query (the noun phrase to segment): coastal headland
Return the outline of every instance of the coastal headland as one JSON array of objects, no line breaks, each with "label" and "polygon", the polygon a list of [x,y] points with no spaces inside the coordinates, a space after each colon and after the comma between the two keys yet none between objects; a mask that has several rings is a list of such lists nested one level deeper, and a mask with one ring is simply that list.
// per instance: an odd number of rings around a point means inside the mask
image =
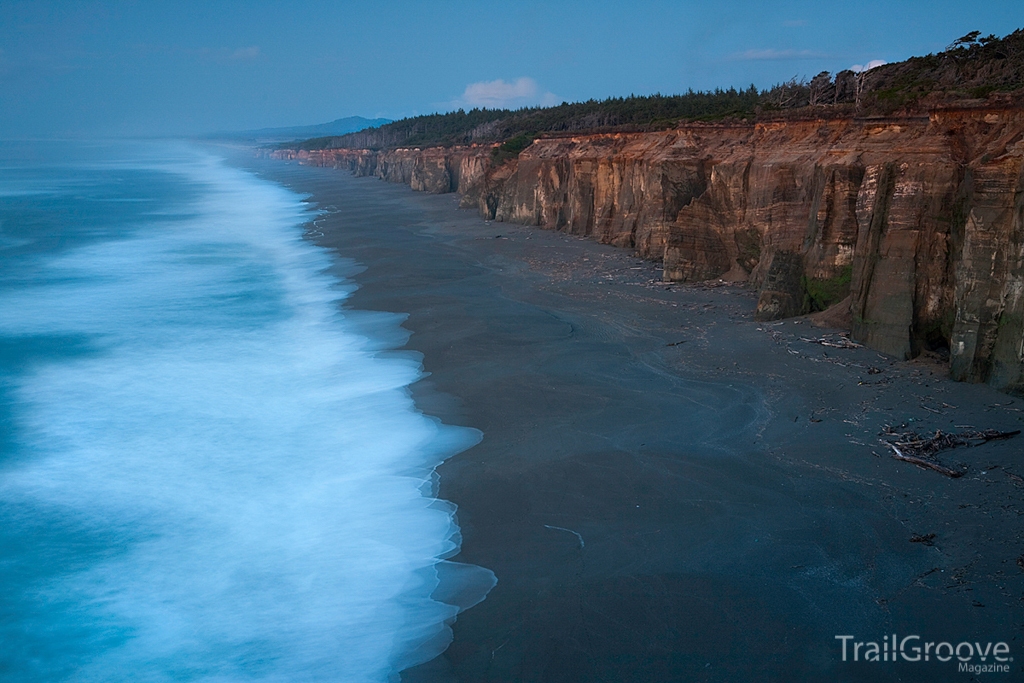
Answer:
[{"label": "coastal headland", "polygon": [[935,460],[961,474],[955,478],[896,459],[884,442],[905,438],[897,435],[1021,429],[1024,404],[988,386],[950,381],[936,354],[905,361],[845,342],[841,334],[813,327],[808,319],[756,321],[758,291],[742,283],[665,283],[657,263],[577,235],[485,220],[472,211],[458,211],[458,196],[422,193],[331,169],[267,160],[248,160],[256,172],[309,195],[311,206],[323,212],[307,229],[307,237],[339,253],[341,271],[360,286],[346,301],[346,315],[355,321],[371,310],[407,313],[408,349],[421,355],[427,377],[412,387],[417,405],[429,415],[482,430],[483,441],[438,468],[438,496],[457,504],[463,544],[455,560],[485,566],[499,578],[486,600],[457,617],[453,643],[440,658],[402,674],[405,681],[512,681],[961,680],[957,661],[886,661],[843,660],[843,645],[917,635],[922,643],[1008,643],[1011,675],[1020,675],[1024,573],[1024,474],[1018,437],[942,451]]},{"label": "coastal headland", "polygon": [[1024,388],[1024,108],[990,103],[934,109],[923,115],[879,117],[808,117],[745,123],[685,123],[665,131],[539,136],[513,159],[494,163],[496,144],[390,149],[280,149],[269,153],[275,158],[345,169],[358,176],[374,176],[430,193],[460,192],[463,207],[475,207],[486,219],[540,226],[626,248],[663,265],[667,282],[744,281],[759,292],[753,308],[759,320],[775,320],[830,308],[833,322],[849,327],[854,340],[897,358],[914,358],[926,350],[948,354],[951,377],[1007,390]]}]

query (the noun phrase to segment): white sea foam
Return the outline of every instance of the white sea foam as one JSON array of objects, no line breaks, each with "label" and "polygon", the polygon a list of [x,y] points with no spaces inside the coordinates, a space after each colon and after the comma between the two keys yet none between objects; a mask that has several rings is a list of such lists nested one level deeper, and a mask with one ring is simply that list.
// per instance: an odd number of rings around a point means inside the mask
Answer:
[{"label": "white sea foam", "polygon": [[[447,645],[455,605],[430,599],[438,584],[438,561],[458,551],[452,505],[432,498],[431,471],[442,459],[478,441],[475,430],[446,426],[417,412],[406,387],[422,375],[416,358],[377,354],[377,343],[356,333],[336,304],[352,287],[323,273],[331,263],[328,254],[300,239],[300,226],[309,216],[298,196],[195,152],[177,152],[173,164],[153,166],[186,176],[198,195],[190,215],[139,226],[129,238],[93,244],[41,263],[35,283],[7,294],[0,329],[4,335],[60,335],[92,339],[89,353],[40,366],[18,380],[14,392],[21,457],[0,472],[0,492],[10,525],[44,519],[65,527],[64,536],[50,530],[39,543],[62,543],[32,551],[62,565],[35,587],[34,608],[20,628],[65,640],[59,654],[32,665],[40,680],[58,673],[73,681],[393,681],[400,669],[436,655]],[[464,606],[482,598],[494,580],[485,569],[452,566],[443,589]],[[396,327],[400,319],[391,315],[381,323]]]}]

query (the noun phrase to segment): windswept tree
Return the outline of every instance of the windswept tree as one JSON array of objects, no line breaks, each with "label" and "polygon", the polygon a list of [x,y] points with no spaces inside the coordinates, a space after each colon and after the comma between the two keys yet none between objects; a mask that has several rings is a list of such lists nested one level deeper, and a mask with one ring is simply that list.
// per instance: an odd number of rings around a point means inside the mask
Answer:
[{"label": "windswept tree", "polygon": [[828,103],[834,99],[834,88],[830,72],[826,71],[822,71],[812,79],[809,84],[809,104],[813,106]]}]

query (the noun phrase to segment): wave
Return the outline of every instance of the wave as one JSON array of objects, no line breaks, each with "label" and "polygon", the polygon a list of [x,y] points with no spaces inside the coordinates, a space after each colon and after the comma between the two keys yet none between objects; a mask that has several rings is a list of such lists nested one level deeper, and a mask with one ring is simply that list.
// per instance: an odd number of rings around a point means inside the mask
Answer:
[{"label": "wave", "polygon": [[122,173],[157,169],[188,189],[188,201],[154,206],[118,237],[35,258],[32,274],[4,291],[0,334],[9,340],[84,339],[79,352],[41,359],[13,379],[10,390],[15,439],[0,469],[0,524],[9,553],[1,571],[11,601],[0,647],[6,667],[24,680],[131,681],[200,680],[383,681],[444,651],[455,613],[483,598],[496,580],[486,569],[443,562],[460,547],[453,505],[436,498],[435,466],[480,440],[476,430],[445,425],[417,411],[407,387],[423,375],[417,357],[383,349],[402,342],[400,315],[361,316],[357,327],[339,305],[356,287],[351,280],[330,275],[331,255],[301,239],[301,225],[311,217],[301,197],[195,150],[147,148],[142,157],[117,162]]}]

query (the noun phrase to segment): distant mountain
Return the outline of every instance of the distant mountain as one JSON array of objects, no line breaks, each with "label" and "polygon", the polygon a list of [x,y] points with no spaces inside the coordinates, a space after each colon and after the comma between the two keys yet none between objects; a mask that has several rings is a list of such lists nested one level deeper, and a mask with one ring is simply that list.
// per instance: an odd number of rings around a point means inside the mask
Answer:
[{"label": "distant mountain", "polygon": [[335,120],[328,123],[302,126],[267,128],[243,131],[218,133],[210,136],[220,138],[239,138],[267,140],[303,139],[317,137],[340,135],[380,126],[392,122],[386,118],[369,119],[358,116],[352,116]]}]

